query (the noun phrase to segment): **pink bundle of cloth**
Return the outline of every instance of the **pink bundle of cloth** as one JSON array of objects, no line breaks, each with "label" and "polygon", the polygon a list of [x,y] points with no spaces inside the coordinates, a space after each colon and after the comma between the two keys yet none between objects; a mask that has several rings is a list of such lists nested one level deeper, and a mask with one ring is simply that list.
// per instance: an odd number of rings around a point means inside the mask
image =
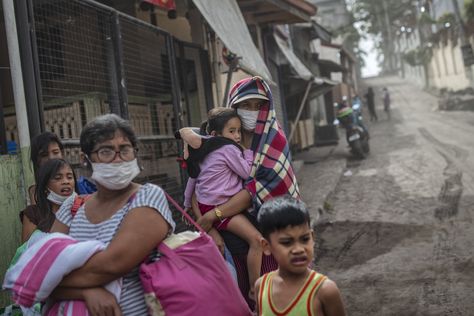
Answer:
[{"label": "pink bundle of cloth", "polygon": [[[84,265],[92,255],[104,249],[106,245],[99,241],[87,241],[79,242],[64,234],[58,233],[46,234],[30,246],[21,256],[15,265],[11,266],[6,272],[3,287],[5,289],[11,291],[14,302],[22,307],[28,308],[37,303],[45,302],[52,292],[59,284],[64,277],[74,270]],[[58,302],[47,308],[47,312],[43,311],[43,315],[88,315],[87,309],[83,301],[64,301]],[[111,292],[119,302],[121,290],[121,280],[117,280],[108,284],[105,288]]]}]

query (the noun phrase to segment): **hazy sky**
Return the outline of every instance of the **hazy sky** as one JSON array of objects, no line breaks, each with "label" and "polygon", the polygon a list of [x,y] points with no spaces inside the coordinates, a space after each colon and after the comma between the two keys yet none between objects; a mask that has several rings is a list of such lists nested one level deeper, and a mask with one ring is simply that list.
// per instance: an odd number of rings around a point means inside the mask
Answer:
[{"label": "hazy sky", "polygon": [[365,39],[360,40],[359,47],[368,54],[364,57],[365,63],[365,67],[362,68],[362,77],[368,77],[375,76],[379,73],[380,69],[378,65],[377,57],[377,53],[375,48],[373,38],[369,37]]},{"label": "hazy sky", "polygon": [[[373,37],[371,35],[365,34],[365,38],[361,38],[359,44],[359,48],[364,51],[368,54],[364,57],[365,63],[365,67],[362,68],[362,76],[367,77],[376,76],[380,71],[380,67],[378,66],[377,55],[376,48],[375,50]],[[347,7],[350,12],[355,0],[346,0]],[[360,23],[356,22],[353,26],[361,32],[360,27]]]}]

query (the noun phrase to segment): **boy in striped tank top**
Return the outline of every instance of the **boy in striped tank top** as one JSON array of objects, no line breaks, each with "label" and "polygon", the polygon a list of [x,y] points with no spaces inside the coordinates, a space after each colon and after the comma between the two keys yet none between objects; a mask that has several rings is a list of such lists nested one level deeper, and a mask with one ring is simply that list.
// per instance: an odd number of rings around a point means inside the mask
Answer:
[{"label": "boy in striped tank top", "polygon": [[279,266],[277,270],[266,274],[257,280],[255,288],[258,315],[268,316],[273,315],[281,315],[345,316],[345,311],[339,289],[333,281],[309,268],[312,263],[314,255],[314,240],[308,210],[303,202],[288,196],[274,198],[264,203],[259,211],[258,220],[263,237],[262,244],[265,255],[273,254]]}]

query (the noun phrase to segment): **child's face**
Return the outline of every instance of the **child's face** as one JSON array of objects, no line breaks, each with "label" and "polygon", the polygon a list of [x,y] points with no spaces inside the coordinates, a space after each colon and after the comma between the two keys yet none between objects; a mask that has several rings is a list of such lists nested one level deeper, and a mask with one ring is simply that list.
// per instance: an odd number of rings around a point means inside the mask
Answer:
[{"label": "child's face", "polygon": [[235,117],[229,120],[224,127],[222,131],[221,135],[218,135],[232,140],[239,144],[240,144],[241,138],[241,122],[239,118]]},{"label": "child's face", "polygon": [[51,177],[48,183],[49,190],[53,191],[58,194],[62,196],[68,196],[73,193],[75,184],[74,177],[72,169],[67,165],[65,165],[59,169],[56,174]]},{"label": "child's face", "polygon": [[39,166],[40,166],[47,162],[48,160],[53,159],[61,159],[63,158],[63,154],[58,143],[53,141],[49,143],[47,152],[45,151],[40,151],[38,161]]},{"label": "child's face", "polygon": [[312,262],[314,257],[314,243],[313,232],[307,223],[296,226],[289,226],[281,230],[276,231],[270,234],[268,241],[264,240],[263,247],[265,254],[273,254],[273,255],[278,263],[280,269],[293,274],[298,274],[305,273]]}]

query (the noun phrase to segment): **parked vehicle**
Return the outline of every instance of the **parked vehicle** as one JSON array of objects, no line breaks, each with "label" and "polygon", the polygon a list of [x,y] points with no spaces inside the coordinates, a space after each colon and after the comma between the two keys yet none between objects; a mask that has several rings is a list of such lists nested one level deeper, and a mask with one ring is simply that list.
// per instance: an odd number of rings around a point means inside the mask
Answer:
[{"label": "parked vehicle", "polygon": [[[369,134],[366,128],[362,122],[362,116],[360,112],[360,105],[356,104],[352,107],[348,106],[345,102],[338,104],[339,103],[334,104],[337,109],[335,125],[339,125],[338,124],[346,130],[346,138],[349,145],[351,149],[351,153],[358,159],[364,159],[368,154],[370,150],[369,141]],[[357,107],[354,111],[353,107]]]},{"label": "parked vehicle", "polygon": [[363,128],[366,133],[369,134],[367,128],[363,122],[362,110],[361,105],[360,103],[353,103],[352,108],[355,121],[356,124]]}]

